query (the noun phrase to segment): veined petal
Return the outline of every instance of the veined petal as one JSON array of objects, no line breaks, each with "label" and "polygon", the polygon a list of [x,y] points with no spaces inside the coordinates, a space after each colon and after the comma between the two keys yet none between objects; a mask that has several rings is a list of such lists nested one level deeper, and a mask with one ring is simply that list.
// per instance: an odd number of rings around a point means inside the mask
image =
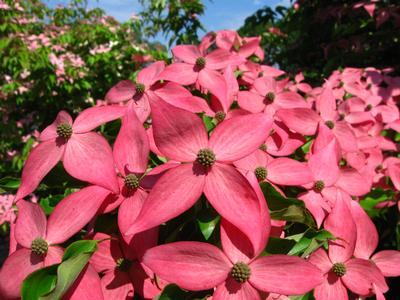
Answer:
[{"label": "veined petal", "polygon": [[83,110],[78,116],[73,124],[73,133],[83,133],[88,132],[94,129],[103,124],[114,120],[119,118],[123,116],[126,110],[126,106],[114,105],[109,105],[105,106],[93,107]]},{"label": "veined petal", "polygon": [[226,281],[218,285],[214,293],[213,292],[212,300],[261,300],[260,293],[247,282],[241,284],[235,281],[233,278],[229,277]]},{"label": "veined petal", "polygon": [[174,63],[170,65],[169,65],[163,70],[159,76],[160,79],[166,80],[178,83],[184,85],[189,85],[195,83],[198,77],[198,73],[194,69],[194,65],[185,63]]},{"label": "veined petal", "polygon": [[92,266],[89,263],[85,268],[80,274],[75,282],[71,287],[67,293],[63,297],[63,299],[74,300],[94,300],[92,299],[100,300],[104,299],[101,287],[101,282],[99,276]]},{"label": "veined petal", "polygon": [[328,273],[331,269],[333,265],[333,264],[330,260],[326,251],[322,248],[318,248],[316,251],[311,254],[308,260],[311,263],[319,268],[322,272],[324,274]]},{"label": "veined petal", "polygon": [[218,72],[213,70],[208,69],[204,69],[199,72],[198,82],[199,80],[200,85],[214,95],[222,102],[226,102],[227,95],[226,90],[227,92],[227,84],[224,77]]},{"label": "veined petal", "polygon": [[234,162],[234,166],[239,169],[247,171],[254,172],[257,167],[266,167],[269,159],[269,156],[263,151],[258,149],[241,159]]},{"label": "veined petal", "polygon": [[351,212],[356,225],[357,231],[357,238],[354,252],[354,256],[358,258],[369,259],[373,252],[374,252],[378,245],[379,238],[377,230],[374,224],[359,203],[355,201],[351,201],[350,204]]},{"label": "veined petal", "polygon": [[174,283],[185,289],[193,290],[193,291],[210,289],[222,283],[227,277],[232,267],[232,265],[222,251],[210,244],[197,242],[176,242],[158,246],[148,250],[145,254],[143,260],[144,264],[154,271],[159,277],[169,282]]},{"label": "veined petal", "polygon": [[207,101],[202,98],[194,96],[186,89],[182,86],[176,83],[172,82],[168,82],[160,88],[154,91],[154,95],[155,94],[166,102],[176,107],[195,113],[205,112],[208,116],[213,114],[212,110],[208,107]]},{"label": "veined petal", "polygon": [[[221,216],[226,219],[246,235],[252,243],[255,253],[260,247],[261,240],[260,233],[263,233],[264,227],[263,216],[261,214],[259,200],[254,190],[246,178],[233,167],[229,165],[215,164],[206,177],[206,183],[204,188],[204,192],[208,200]],[[248,222],[251,218],[252,222]]]},{"label": "veined petal", "polygon": [[126,101],[131,99],[135,95],[136,91],[134,83],[129,80],[124,80],[119,82],[108,91],[105,97],[105,100],[110,103],[116,103]]},{"label": "veined petal", "polygon": [[337,300],[339,299],[344,300],[348,300],[348,295],[346,287],[343,284],[340,278],[338,278],[338,277],[331,272],[327,274],[325,279],[322,284],[321,284],[315,288],[314,292],[314,296],[316,300]]},{"label": "veined petal", "polygon": [[250,264],[251,272],[252,272],[249,280],[250,284],[262,291],[271,292],[287,295],[301,295],[311,290],[320,284],[323,280],[322,272],[316,267],[310,263],[298,257],[283,255],[272,255],[259,258],[254,261]]},{"label": "veined petal", "polygon": [[342,149],[347,152],[354,152],[358,151],[357,142],[357,140],[354,133],[347,123],[339,121],[335,123],[335,128],[334,126],[333,131],[336,137],[337,138]]},{"label": "veined petal", "polygon": [[395,277],[400,276],[400,251],[392,250],[383,250],[373,255],[371,259],[381,271],[384,276],[389,277]]},{"label": "veined petal", "polygon": [[291,109],[282,109],[278,110],[275,116],[279,118],[288,127],[296,132],[300,133],[304,135],[311,135],[315,134],[320,118],[318,114],[311,109],[307,108],[293,108]]},{"label": "veined petal", "polygon": [[209,142],[209,146],[215,153],[217,161],[230,162],[238,160],[250,154],[258,148],[266,139],[272,126],[272,121],[269,117],[262,113],[254,114],[238,116],[232,118],[224,121],[217,126],[212,135]]},{"label": "veined petal", "polygon": [[57,115],[57,116],[53,123],[51,124],[47,127],[40,133],[39,140],[42,142],[57,138],[58,137],[57,130],[57,126],[60,124],[66,123],[70,125],[72,125],[72,119],[70,115],[65,111],[60,111]]},{"label": "veined petal", "polygon": [[89,186],[69,195],[60,202],[59,202],[50,216],[48,221],[47,232],[47,239],[49,243],[55,244],[59,244],[64,242],[84,227],[95,215],[103,202],[110,193],[110,191],[98,186]]},{"label": "veined petal", "polygon": [[265,108],[264,98],[260,95],[250,91],[239,91],[238,94],[238,100],[239,106],[243,109],[253,113],[257,113],[262,112]]},{"label": "veined petal", "polygon": [[313,177],[311,172],[307,165],[292,159],[286,158],[277,158],[272,160],[268,163],[267,168],[267,180],[279,185],[301,185],[309,183],[313,181]]},{"label": "veined petal", "polygon": [[118,169],[123,175],[127,175],[127,173],[143,173],[146,171],[147,167],[149,151],[149,143],[147,134],[142,124],[141,124],[132,108],[128,108],[122,120],[122,124],[114,145],[113,156]]},{"label": "veined petal", "polygon": [[328,187],[334,184],[338,180],[339,176],[339,170],[336,153],[336,141],[332,140],[329,144],[318,152],[311,154],[308,163],[308,165],[313,175],[315,181],[323,181],[325,186]]},{"label": "veined petal", "polygon": [[49,140],[41,143],[34,148],[29,154],[22,171],[21,184],[17,192],[16,196],[16,200],[21,199],[35,190],[42,180],[48,173],[60,160],[64,152],[65,146],[64,142],[59,139]]},{"label": "veined petal", "polygon": [[215,70],[219,70],[225,68],[230,62],[230,61],[232,54],[228,51],[224,49],[216,49],[206,55],[205,60],[206,58],[206,68],[209,68]]},{"label": "veined petal", "polygon": [[248,263],[255,255],[253,247],[250,241],[245,234],[244,234],[228,221],[222,218],[220,229],[221,241],[224,252],[228,257],[233,265],[237,262],[241,262]]},{"label": "veined petal", "polygon": [[141,84],[143,84],[147,87],[149,87],[158,80],[158,77],[160,73],[164,70],[165,66],[165,62],[163,61],[158,61],[153,63],[139,72],[137,76],[137,82]]},{"label": "veined petal", "polygon": [[24,247],[30,249],[33,240],[37,238],[41,238],[46,239],[46,232],[47,220],[42,208],[37,204],[26,201],[22,199],[17,202],[18,212],[18,216],[16,222],[15,233],[15,237],[18,243],[19,244]]},{"label": "veined petal", "polygon": [[331,212],[326,219],[324,225],[325,229],[331,233],[337,238],[334,240],[329,242],[329,257],[333,263],[344,263],[352,256],[354,252],[357,234],[357,229],[347,202],[343,197],[341,192],[338,192],[336,202]]},{"label": "veined petal", "polygon": [[382,292],[386,292],[388,288],[383,275],[378,268],[370,261],[362,259],[354,258],[346,262],[346,274],[341,278],[344,284],[353,292],[357,294],[366,296],[371,293],[373,288],[374,282]]},{"label": "veined petal", "polygon": [[20,296],[20,291],[23,280],[31,273],[43,267],[43,258],[40,257],[32,253],[30,249],[23,248],[16,251],[7,258],[4,263],[0,271],[0,295],[9,299],[19,299],[21,295]]},{"label": "veined petal", "polygon": [[115,193],[118,193],[119,189],[115,171],[113,158],[111,148],[105,138],[98,134],[93,132],[90,132],[82,134],[73,134],[67,144],[63,159],[63,163],[66,170],[70,175],[80,180],[104,187]]},{"label": "veined petal", "polygon": [[116,268],[116,260],[123,257],[123,255],[118,240],[107,234],[101,233],[97,233],[90,239],[100,241],[98,244],[97,249],[91,257],[90,259],[90,263],[98,273],[101,273],[113,270]]},{"label": "veined petal", "polygon": [[196,59],[202,56],[197,46],[193,45],[176,45],[172,50],[174,57],[181,61],[192,64],[196,64]]},{"label": "veined petal", "polygon": [[372,183],[370,179],[367,179],[360,174],[357,170],[349,168],[340,170],[340,175],[336,183],[336,185],[351,195],[356,196],[361,196],[368,193],[370,191]]},{"label": "veined petal", "polygon": [[129,235],[135,234],[159,225],[164,222],[174,218],[188,209],[198,200],[202,193],[205,181],[205,175],[198,170],[198,166],[191,164],[185,164],[169,170],[157,181],[148,197],[144,203],[142,210],[133,224],[124,234]]},{"label": "veined petal", "polygon": [[116,269],[106,273],[101,279],[101,283],[102,291],[104,298],[108,300],[133,299],[134,293],[134,287],[129,277],[128,273],[119,271]]},{"label": "veined petal", "polygon": [[151,103],[152,108],[153,128],[153,134],[156,145],[161,152],[168,157],[174,160],[186,162],[191,162],[195,160],[200,149],[207,148],[208,138],[203,122],[197,115],[179,108],[173,106],[158,98],[157,100],[153,99]]}]

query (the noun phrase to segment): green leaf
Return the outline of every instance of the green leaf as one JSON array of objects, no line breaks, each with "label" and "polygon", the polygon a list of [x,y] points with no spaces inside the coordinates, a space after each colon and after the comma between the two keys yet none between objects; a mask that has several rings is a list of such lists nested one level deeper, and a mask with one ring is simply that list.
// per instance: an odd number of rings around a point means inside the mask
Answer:
[{"label": "green leaf", "polygon": [[266,182],[260,183],[260,185],[264,195],[266,199],[270,210],[270,214],[272,219],[280,220],[284,220],[292,222],[302,223],[310,227],[315,227],[315,222],[311,215],[306,209],[303,201],[293,198],[286,198],[276,191],[274,187],[270,184]]},{"label": "green leaf", "polygon": [[207,130],[207,132],[209,132],[214,129],[216,125],[214,124],[213,120],[214,119],[210,117],[204,114],[203,114],[202,118]]},{"label": "green leaf", "polygon": [[97,249],[97,245],[98,241],[88,240],[81,240],[73,243],[65,250],[61,263],[38,270],[27,277],[23,282],[21,290],[22,300],[59,300],[65,294],[75,281],[89,260],[91,256]]},{"label": "green leaf", "polygon": [[200,216],[197,220],[200,230],[205,239],[208,240],[214,231],[214,230],[220,219],[220,215],[215,216],[206,214]]},{"label": "green leaf", "polygon": [[266,248],[265,249],[264,254],[287,254],[293,248],[296,243],[294,240],[285,239],[273,237],[270,237]]},{"label": "green leaf", "polygon": [[64,253],[62,260],[64,261],[70,258],[78,255],[82,253],[94,253],[97,249],[97,245],[98,241],[92,240],[80,240],[73,243],[69,246],[67,248]]},{"label": "green leaf", "polygon": [[0,179],[0,187],[6,190],[13,190],[18,189],[18,188],[20,185],[20,179],[18,178],[9,177],[5,177]]},{"label": "green leaf", "polygon": [[191,293],[187,291],[185,291],[179,288],[177,285],[173,284],[169,284],[163,289],[162,293],[158,296],[157,300],[174,300],[179,299],[181,300],[190,299],[191,295]]},{"label": "green leaf", "polygon": [[57,269],[58,265],[53,265],[48,267],[40,269],[30,274],[23,282],[21,290],[21,298],[24,300],[36,300],[43,296],[47,294],[55,288],[57,280]]}]

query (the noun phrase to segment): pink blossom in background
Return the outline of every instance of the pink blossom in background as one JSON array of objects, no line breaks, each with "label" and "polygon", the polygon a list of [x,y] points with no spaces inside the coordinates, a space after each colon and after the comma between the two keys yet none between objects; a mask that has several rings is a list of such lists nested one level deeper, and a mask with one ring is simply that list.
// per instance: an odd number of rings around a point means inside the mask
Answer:
[{"label": "pink blossom in background", "polygon": [[0,225],[1,225],[6,222],[13,223],[16,217],[16,210],[13,206],[15,197],[15,195],[7,194],[3,194],[1,195],[0,196]]}]

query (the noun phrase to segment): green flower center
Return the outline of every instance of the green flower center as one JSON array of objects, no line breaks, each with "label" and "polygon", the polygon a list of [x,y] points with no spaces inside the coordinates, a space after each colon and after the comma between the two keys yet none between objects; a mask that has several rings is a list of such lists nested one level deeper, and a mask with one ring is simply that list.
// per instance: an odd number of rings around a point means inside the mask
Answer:
[{"label": "green flower center", "polygon": [[372,109],[372,105],[370,104],[369,103],[366,107],[366,111],[370,111]]},{"label": "green flower center", "polygon": [[130,260],[122,258],[118,258],[116,262],[116,265],[119,270],[123,272],[128,272],[132,264],[132,262]]},{"label": "green flower center", "polygon": [[127,188],[131,190],[136,189],[139,187],[139,183],[140,183],[139,179],[136,175],[132,174],[128,174],[124,179],[124,183]]},{"label": "green flower center", "polygon": [[222,122],[225,118],[226,116],[225,112],[221,111],[218,111],[215,115],[215,117],[218,122]]},{"label": "green flower center", "polygon": [[314,185],[314,189],[318,192],[322,192],[323,188],[324,190],[325,185],[323,181],[321,180],[317,180],[319,181],[316,181]]},{"label": "green flower center", "polygon": [[263,151],[267,151],[267,145],[265,144],[261,144],[263,145],[260,145],[259,149]]},{"label": "green flower center", "polygon": [[206,167],[210,167],[215,163],[216,159],[216,157],[212,150],[206,148],[200,150],[197,155],[197,162],[203,166]]},{"label": "green flower center", "polygon": [[346,268],[345,264],[341,263],[335,263],[332,268],[333,269],[331,269],[334,274],[339,277],[341,277],[345,275],[346,273]]},{"label": "green flower center", "polygon": [[266,96],[265,95],[265,100],[269,102],[273,102],[275,99],[275,94],[272,92],[268,92]]},{"label": "green flower center", "polygon": [[136,93],[141,94],[143,94],[145,90],[145,85],[140,83],[137,83],[135,88],[136,92]]},{"label": "green flower center", "polygon": [[260,166],[256,168],[254,172],[256,177],[259,180],[257,181],[262,181],[266,179],[267,175],[267,171],[265,167],[261,166]]},{"label": "green flower center", "polygon": [[246,264],[242,262],[236,262],[231,270],[231,276],[239,283],[243,283],[247,281],[250,277],[251,273],[251,271],[250,267]]},{"label": "green flower center", "polygon": [[205,67],[206,63],[206,59],[204,57],[200,57],[196,59],[196,64],[195,62],[196,67],[200,68],[198,69],[203,69]]},{"label": "green flower center", "polygon": [[333,121],[329,120],[325,122],[325,124],[328,128],[333,129],[335,125]]},{"label": "green flower center", "polygon": [[48,250],[48,245],[47,241],[42,238],[39,237],[39,238],[34,239],[31,244],[31,251],[37,255],[42,256],[46,255]]},{"label": "green flower center", "polygon": [[70,138],[73,132],[72,127],[70,124],[66,123],[62,123],[58,125],[56,131],[58,136],[63,138],[68,139]]}]

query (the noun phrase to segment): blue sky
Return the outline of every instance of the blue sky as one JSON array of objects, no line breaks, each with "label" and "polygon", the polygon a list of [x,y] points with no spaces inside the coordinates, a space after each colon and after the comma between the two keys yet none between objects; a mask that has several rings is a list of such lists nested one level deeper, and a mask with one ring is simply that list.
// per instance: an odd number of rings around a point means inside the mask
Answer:
[{"label": "blue sky", "polygon": [[[258,9],[266,5],[273,7],[280,5],[288,5],[291,0],[211,0],[203,0],[206,6],[206,14],[200,18],[208,31],[224,29],[238,29],[244,22],[245,18],[253,13]],[[99,7],[105,10],[109,15],[113,16],[120,21],[126,21],[134,13],[140,11],[141,7],[137,0],[88,0],[89,7]],[[68,0],[43,0],[48,4],[52,6],[59,4],[65,4],[69,2]]]}]

